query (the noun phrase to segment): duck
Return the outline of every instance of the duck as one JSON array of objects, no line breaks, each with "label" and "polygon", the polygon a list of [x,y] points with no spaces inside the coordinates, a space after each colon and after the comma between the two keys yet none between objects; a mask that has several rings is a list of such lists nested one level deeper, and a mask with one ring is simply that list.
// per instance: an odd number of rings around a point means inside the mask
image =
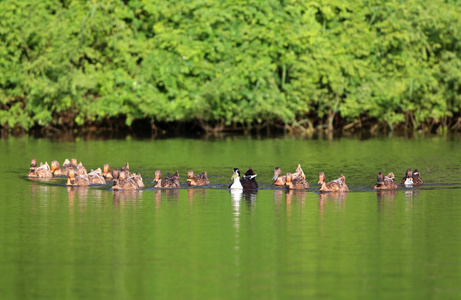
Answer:
[{"label": "duck", "polygon": [[371,188],[376,189],[398,189],[398,184],[395,180],[394,174],[392,172],[390,173],[386,176],[381,172],[379,172],[377,176],[377,180],[378,182]]},{"label": "duck", "polygon": [[238,168],[234,168],[233,170],[233,174],[231,178],[233,181],[234,182],[230,185],[229,186],[230,189],[236,189],[234,190],[240,189],[238,190],[243,190],[243,187],[240,181],[240,172]]},{"label": "duck", "polygon": [[289,190],[297,190],[308,189],[309,187],[309,185],[305,178],[302,178],[302,176],[299,176],[293,179],[293,174],[291,173],[287,173],[286,175],[286,179],[285,188]]},{"label": "duck", "polygon": [[343,192],[348,191],[350,190],[346,184],[346,180],[345,177],[342,173],[339,178],[330,182],[326,182],[326,177],[324,172],[320,172],[319,175],[319,179],[318,184],[320,184],[319,191]]},{"label": "duck", "polygon": [[109,164],[104,164],[103,168],[103,172],[102,174],[105,179],[110,179],[114,178],[112,176],[111,169]]},{"label": "duck", "polygon": [[[280,167],[276,167],[274,170],[274,177],[272,178],[273,182],[272,184],[275,186],[285,186],[286,180],[286,175],[283,175]],[[296,179],[299,175],[300,176],[304,179],[305,179],[305,176],[300,164],[298,164],[298,166],[295,172],[293,173],[292,174],[292,180]]]},{"label": "duck", "polygon": [[168,174],[165,178],[162,179],[162,174],[160,170],[156,170],[155,173],[155,177],[153,181],[157,183],[153,186],[156,188],[180,188],[179,177],[178,171],[177,171],[172,175]]},{"label": "duck", "polygon": [[143,183],[142,186],[139,185],[139,180],[140,178],[142,184],[142,179],[140,175],[139,174],[139,179],[137,175],[135,176],[126,177],[128,173],[129,172],[123,171],[119,172],[116,172],[118,176],[114,176],[113,185],[112,189],[117,190],[133,190],[141,188],[139,187],[144,187]]},{"label": "duck", "polygon": [[244,176],[241,181],[241,184],[244,190],[253,189],[258,189],[258,183],[257,183],[255,178],[257,177],[256,173],[250,168],[245,172]]},{"label": "duck", "polygon": [[31,165],[30,170],[27,176],[29,177],[42,178],[49,178],[53,177],[53,175],[49,166],[47,162],[46,161],[44,165],[42,162],[38,168],[37,165],[37,161],[35,158],[31,160]]},{"label": "duck", "polygon": [[106,184],[106,182],[102,174],[102,172],[100,168],[99,168],[95,170],[91,170],[90,174],[89,172],[88,174],[88,178],[90,182],[90,184]]},{"label": "duck", "polygon": [[68,171],[73,170],[77,171],[77,167],[78,167],[77,163],[77,159],[73,158],[70,162],[67,158],[61,167],[59,163],[57,160],[52,161],[51,166],[51,170],[53,174],[53,176],[57,177],[62,176],[67,176]]},{"label": "duck", "polygon": [[67,174],[67,181],[66,185],[69,186],[86,186],[90,185],[90,182],[85,168],[79,168],[78,172],[76,177],[76,171],[74,170],[69,170]]},{"label": "duck", "polygon": [[197,186],[206,185],[210,184],[210,183],[207,177],[207,173],[205,171],[199,174],[194,176],[194,172],[191,170],[188,171],[188,172],[186,184],[189,186]]},{"label": "duck", "polygon": [[400,183],[403,184],[408,185],[412,185],[413,183],[413,174],[412,169],[407,169],[406,173],[405,171],[405,176],[401,179]]},{"label": "duck", "polygon": [[423,180],[421,179],[420,174],[418,170],[419,169],[414,169],[413,174],[412,172],[413,184],[416,185],[420,185],[424,184]]}]

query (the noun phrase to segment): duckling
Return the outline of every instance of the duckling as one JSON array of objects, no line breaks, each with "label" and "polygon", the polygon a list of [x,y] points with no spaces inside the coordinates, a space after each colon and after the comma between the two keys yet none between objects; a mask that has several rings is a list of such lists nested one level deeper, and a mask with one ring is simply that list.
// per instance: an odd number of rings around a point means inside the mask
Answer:
[{"label": "duckling", "polygon": [[400,183],[402,184],[409,185],[413,184],[413,176],[412,178],[413,174],[412,169],[407,169],[406,174],[405,172],[405,177],[402,178]]},{"label": "duckling", "polygon": [[109,164],[104,164],[103,168],[103,172],[102,174],[105,179],[109,179],[108,180],[113,178],[112,176],[111,169]]},{"label": "duckling", "polygon": [[324,173],[325,172],[320,172],[319,175],[319,179],[318,184],[322,185],[319,187],[319,191],[331,191],[338,192],[349,191],[349,189],[347,185],[346,186],[345,177],[342,173],[339,178],[330,182],[326,183],[326,177]]},{"label": "duckling", "polygon": [[155,170],[155,175],[154,182],[156,182],[157,183],[153,186],[156,188],[180,188],[179,177],[178,171],[174,172],[176,173],[172,175],[171,176],[169,172],[168,174],[163,180],[162,178],[162,174],[160,170]]},{"label": "duckling", "polygon": [[230,185],[229,186],[230,189],[238,189],[243,190],[243,187],[240,181],[240,172],[238,168],[234,168],[233,170],[233,174],[231,178],[232,180],[233,178],[233,183]]},{"label": "duckling", "polygon": [[126,178],[127,172],[118,172],[117,176],[118,177],[114,176],[113,187],[111,187],[115,190],[126,189],[134,190],[135,189],[139,189],[139,184],[138,186],[137,179],[133,176]]},{"label": "duckling", "polygon": [[301,176],[299,176],[294,179],[293,178],[292,173],[287,173],[286,175],[286,179],[285,188],[287,188],[289,190],[296,189],[300,190],[301,189],[308,189],[309,187],[309,185],[307,181]]},{"label": "duckling", "polygon": [[88,178],[90,182],[90,184],[106,184],[106,182],[102,174],[102,172],[100,168],[99,168],[95,170],[90,170],[92,171],[88,174]]},{"label": "duckling", "polygon": [[381,172],[379,172],[377,176],[377,180],[378,182],[371,188],[376,189],[398,189],[398,184],[399,183],[395,182],[394,174],[392,172],[390,173],[386,176]]},{"label": "duckling", "polygon": [[245,174],[241,181],[241,184],[244,190],[251,189],[258,189],[258,183],[257,183],[255,178],[257,177],[256,173],[250,168],[245,172]]},{"label": "duckling", "polygon": [[419,169],[414,169],[412,176],[413,180],[413,184],[416,185],[420,185],[424,184],[423,180],[421,179],[420,174],[418,170]]},{"label": "duckling", "polygon": [[199,174],[194,176],[194,173],[191,169],[189,172],[188,170],[187,182],[186,180],[187,185],[191,186],[195,186],[206,185],[210,184],[210,183],[207,177],[207,173],[205,171]]},{"label": "duckling", "polygon": [[30,170],[28,174],[28,177],[45,178],[49,178],[53,177],[51,170],[47,162],[45,162],[45,164],[42,163],[41,162],[39,167],[37,167],[37,161],[36,159],[32,159],[31,161],[31,165]]}]

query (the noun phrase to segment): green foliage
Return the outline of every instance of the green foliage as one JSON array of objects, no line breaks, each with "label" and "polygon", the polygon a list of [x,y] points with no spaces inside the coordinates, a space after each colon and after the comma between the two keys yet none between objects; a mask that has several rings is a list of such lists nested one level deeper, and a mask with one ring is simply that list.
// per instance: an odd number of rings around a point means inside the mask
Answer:
[{"label": "green foliage", "polygon": [[448,117],[459,116],[461,104],[461,8],[459,1],[423,0],[391,1],[360,0],[278,1],[222,1],[212,0],[170,1],[57,1],[5,0],[0,3],[0,125],[7,127],[19,126],[28,129],[35,124],[43,126],[61,124],[67,126],[82,125],[86,122],[124,116],[128,125],[135,119],[147,118],[157,121],[188,121],[221,122],[225,124],[275,122],[290,123],[309,115],[316,115],[324,119],[337,115],[346,120],[375,119],[393,126],[411,117],[415,128],[429,119],[439,120]]}]

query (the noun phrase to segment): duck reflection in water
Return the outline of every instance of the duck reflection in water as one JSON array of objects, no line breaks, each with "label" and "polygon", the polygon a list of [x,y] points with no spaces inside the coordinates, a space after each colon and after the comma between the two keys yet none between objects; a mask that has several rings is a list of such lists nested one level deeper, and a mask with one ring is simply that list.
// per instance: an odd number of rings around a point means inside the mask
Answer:
[{"label": "duck reflection in water", "polygon": [[302,203],[304,203],[306,195],[306,191],[304,190],[286,190],[286,202],[287,204],[291,204],[293,200],[297,200]]},{"label": "duck reflection in water", "polygon": [[195,198],[200,199],[206,199],[207,189],[199,188],[188,188],[187,190],[188,198],[189,202],[193,202]]},{"label": "duck reflection in water", "polygon": [[395,195],[397,194],[397,190],[379,190],[375,193],[377,193],[377,197],[378,203],[379,205],[383,205],[386,203],[394,203]]},{"label": "duck reflection in water", "polygon": [[114,190],[113,193],[113,204],[116,205],[136,204],[141,198],[142,200],[142,190]]},{"label": "duck reflection in water", "polygon": [[328,202],[333,204],[336,207],[342,210],[344,209],[346,200],[348,193],[346,192],[334,192],[326,193],[323,192],[319,193],[319,203],[318,201],[320,211],[323,212],[325,208],[325,204]]},{"label": "duck reflection in water", "polygon": [[178,201],[179,197],[179,189],[159,189],[155,190],[155,200],[158,204],[159,203],[163,200],[164,201]]},{"label": "duck reflection in water", "polygon": [[240,210],[240,206],[242,198],[247,207],[251,211],[255,209],[258,190],[250,190],[234,189],[230,189],[230,191],[234,208],[239,208]]}]

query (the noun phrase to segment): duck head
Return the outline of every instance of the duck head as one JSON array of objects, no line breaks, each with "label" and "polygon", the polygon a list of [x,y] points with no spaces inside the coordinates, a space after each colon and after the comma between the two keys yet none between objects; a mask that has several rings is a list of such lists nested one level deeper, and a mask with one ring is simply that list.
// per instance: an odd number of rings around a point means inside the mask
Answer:
[{"label": "duck head", "polygon": [[60,166],[60,165],[58,161],[57,160],[53,160],[51,164],[51,172],[53,172],[61,167]]},{"label": "duck head", "polygon": [[240,179],[240,172],[238,168],[234,168],[233,170],[233,174],[231,178],[233,180],[238,179],[236,178]]},{"label": "duck head", "polygon": [[412,169],[407,169],[405,176],[405,178],[411,178],[413,174]]},{"label": "duck head", "polygon": [[109,164],[104,164],[103,169],[103,175],[105,176],[111,172],[111,169]]},{"label": "duck head", "polygon": [[325,172],[321,172],[320,171],[319,176],[318,184],[323,185],[321,184],[325,183],[326,179],[326,177],[324,173]]},{"label": "duck head", "polygon": [[67,181],[66,185],[69,186],[71,186],[75,184],[75,171],[73,170],[69,170],[67,174]]},{"label": "duck head", "polygon": [[162,176],[161,170],[156,170],[155,172],[155,176],[153,182],[157,182],[161,180]]},{"label": "duck head", "polygon": [[190,171],[189,169],[187,177],[187,182],[192,182],[194,179],[194,173],[191,169]]},{"label": "duck head", "polygon": [[78,165],[77,160],[76,158],[72,158],[70,162],[72,165],[77,166]]},{"label": "duck head", "polygon": [[414,170],[411,177],[414,178],[419,178],[420,177],[420,173],[419,173],[418,169],[414,169]]},{"label": "duck head", "polygon": [[277,177],[280,177],[282,176],[282,172],[280,167],[276,167],[274,170],[274,175],[272,179],[274,181],[275,181],[279,178]]},{"label": "duck head", "polygon": [[31,160],[30,170],[33,171],[34,171],[37,166],[37,161],[35,158]]},{"label": "duck head", "polygon": [[377,175],[377,184],[380,185],[383,183],[384,179],[384,174],[381,172],[380,171]]}]

